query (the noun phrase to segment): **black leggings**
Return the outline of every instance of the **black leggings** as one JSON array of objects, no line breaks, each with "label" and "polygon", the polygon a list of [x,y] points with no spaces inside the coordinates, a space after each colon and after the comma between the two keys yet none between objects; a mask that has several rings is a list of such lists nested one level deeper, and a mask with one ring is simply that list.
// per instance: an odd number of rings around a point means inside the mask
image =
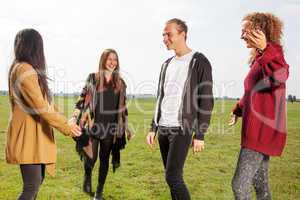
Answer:
[{"label": "black leggings", "polygon": [[[109,157],[112,149],[113,141],[113,136],[109,135],[104,139],[99,140],[97,139],[92,139],[93,153],[93,160],[89,163],[85,161],[84,166],[86,175],[91,176],[92,172],[92,170],[97,160],[98,154],[99,151],[100,167],[99,166],[98,184],[98,190],[102,190],[108,173],[109,165]],[[99,148],[100,145],[100,150]]]},{"label": "black leggings", "polygon": [[183,177],[183,169],[184,165],[188,152],[189,147],[191,143],[191,136],[190,132],[186,131],[182,131],[182,130],[178,128],[172,129],[167,128],[159,127],[158,132],[158,137],[160,149],[161,154],[165,170],[165,175],[166,181],[169,185],[172,198],[172,200],[190,200],[190,195],[188,190],[184,182]]},{"label": "black leggings", "polygon": [[241,148],[241,149],[236,169],[232,182],[232,188],[236,200],[251,200],[251,187],[253,184],[256,194],[257,200],[272,200],[271,194],[268,183],[268,176],[269,156],[263,154],[250,149],[245,148]]},{"label": "black leggings", "polygon": [[23,181],[23,190],[18,199],[19,200],[35,200],[37,196],[39,189],[39,188],[42,183],[45,176],[45,165],[43,164],[24,164],[20,165],[20,167],[21,172]]}]

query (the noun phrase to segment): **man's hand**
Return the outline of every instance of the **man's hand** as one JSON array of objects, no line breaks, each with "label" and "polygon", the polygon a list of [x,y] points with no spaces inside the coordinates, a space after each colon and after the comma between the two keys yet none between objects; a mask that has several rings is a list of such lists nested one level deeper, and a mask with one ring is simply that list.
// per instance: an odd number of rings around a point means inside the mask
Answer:
[{"label": "man's hand", "polygon": [[155,136],[155,132],[149,132],[146,138],[147,142],[148,145],[152,148],[154,144]]},{"label": "man's hand", "polygon": [[204,142],[203,140],[199,140],[194,138],[192,142],[193,151],[194,153],[201,152],[203,149],[204,151]]}]

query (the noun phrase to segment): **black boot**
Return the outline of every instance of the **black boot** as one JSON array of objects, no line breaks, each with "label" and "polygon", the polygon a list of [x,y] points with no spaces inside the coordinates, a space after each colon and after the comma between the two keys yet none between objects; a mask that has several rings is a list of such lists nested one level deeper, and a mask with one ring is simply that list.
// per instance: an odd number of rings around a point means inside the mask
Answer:
[{"label": "black boot", "polygon": [[120,167],[120,163],[113,163],[113,173],[115,173],[116,169]]},{"label": "black boot", "polygon": [[105,200],[103,197],[103,186],[100,186],[98,185],[97,189],[94,196],[94,200]]},{"label": "black boot", "polygon": [[84,176],[83,185],[83,191],[88,194],[91,195],[92,193],[92,188],[91,179],[91,175],[89,174],[90,175],[85,174]]},{"label": "black boot", "polygon": [[93,195],[92,192],[92,176],[93,164],[94,164],[91,159],[85,158],[84,163],[84,174],[83,187],[83,191],[91,196]]}]

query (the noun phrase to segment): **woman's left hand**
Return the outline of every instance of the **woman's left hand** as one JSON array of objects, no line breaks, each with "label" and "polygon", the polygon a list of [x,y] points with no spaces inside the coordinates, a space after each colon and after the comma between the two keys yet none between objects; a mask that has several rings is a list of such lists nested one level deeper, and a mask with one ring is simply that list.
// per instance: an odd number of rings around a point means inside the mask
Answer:
[{"label": "woman's left hand", "polygon": [[266,37],[264,33],[260,30],[253,30],[249,33],[251,34],[247,34],[247,37],[249,41],[252,45],[254,47],[260,50],[264,50],[266,48],[267,44]]},{"label": "woman's left hand", "polygon": [[231,111],[230,117],[230,121],[228,125],[231,126],[235,125],[236,124],[238,119],[237,115],[236,115],[232,112]]}]

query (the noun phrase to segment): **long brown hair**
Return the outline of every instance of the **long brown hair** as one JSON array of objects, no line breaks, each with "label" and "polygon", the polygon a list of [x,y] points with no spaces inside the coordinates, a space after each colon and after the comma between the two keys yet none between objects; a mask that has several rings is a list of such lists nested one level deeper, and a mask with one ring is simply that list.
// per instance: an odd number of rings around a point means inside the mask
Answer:
[{"label": "long brown hair", "polygon": [[100,58],[98,74],[97,72],[96,77],[96,83],[97,89],[98,91],[102,91],[106,89],[108,85],[105,78],[104,73],[106,69],[106,64],[108,57],[111,53],[115,54],[117,58],[117,65],[115,69],[112,74],[112,76],[111,83],[115,93],[118,93],[121,89],[121,79],[119,71],[120,70],[118,54],[117,53],[114,49],[105,49],[102,54]]},{"label": "long brown hair", "polygon": [[[247,21],[251,22],[251,29],[259,29],[265,34],[267,42],[271,42],[276,44],[282,46],[282,39],[283,31],[282,33],[283,26],[283,22],[277,17],[271,13],[270,13],[253,12],[248,14],[244,17],[242,21]],[[249,62],[252,62],[255,56],[255,49],[253,49],[250,54],[250,58]]]},{"label": "long brown hair", "polygon": [[47,99],[50,103],[52,101],[51,92],[48,86],[48,81],[47,83],[48,78],[46,74],[46,63],[44,54],[43,41],[41,36],[37,30],[31,29],[24,29],[19,31],[16,36],[14,42],[14,55],[15,57],[11,66],[9,70],[8,81],[9,88],[9,92],[11,95],[11,90],[9,82],[11,75],[13,69],[16,64],[21,62],[25,62],[31,65],[37,73],[38,77],[38,82],[41,89],[42,93]]}]

